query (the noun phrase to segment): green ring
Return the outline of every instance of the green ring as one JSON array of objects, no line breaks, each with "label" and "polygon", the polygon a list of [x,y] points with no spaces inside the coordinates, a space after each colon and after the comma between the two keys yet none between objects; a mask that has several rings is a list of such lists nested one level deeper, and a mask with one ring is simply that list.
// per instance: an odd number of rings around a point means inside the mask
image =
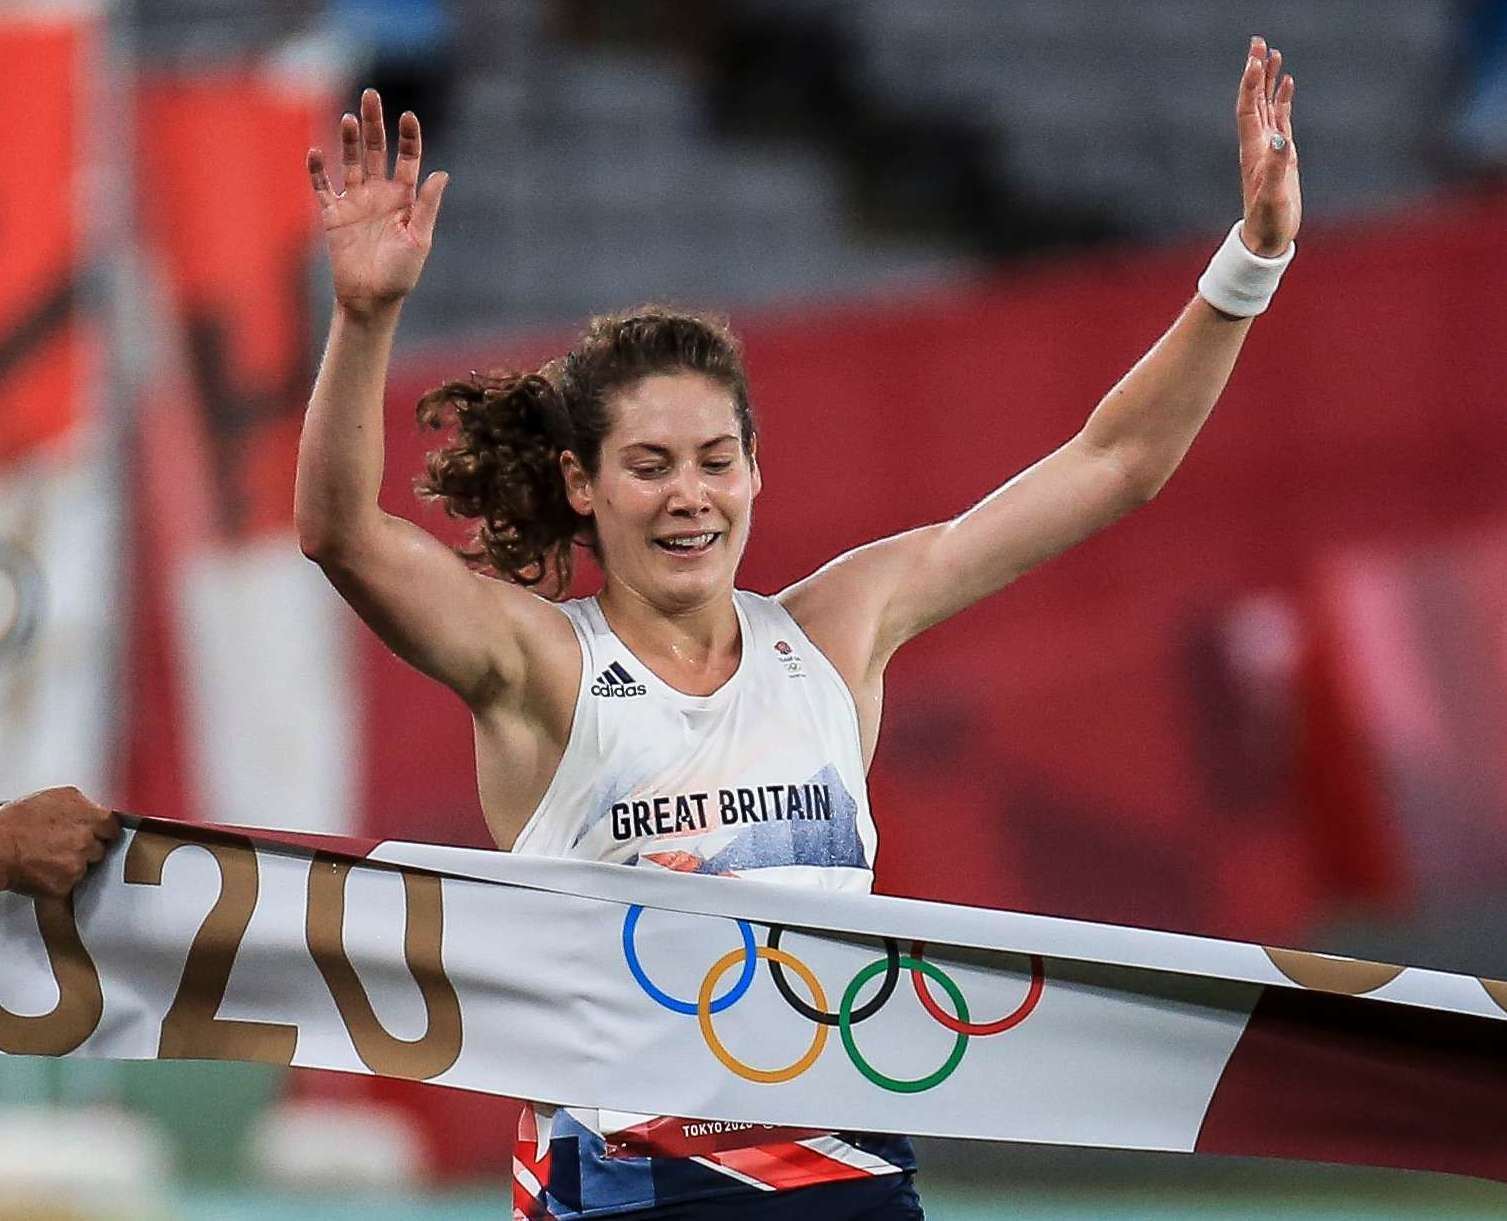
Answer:
[{"label": "green ring", "polygon": [[[844,1047],[851,1061],[861,1074],[873,1084],[894,1092],[917,1093],[931,1089],[949,1077],[959,1065],[966,1049],[969,1037],[966,1033],[959,1033],[952,1051],[943,1065],[930,1074],[913,1080],[896,1079],[881,1073],[867,1062],[858,1050],[852,1032],[852,1011],[859,992],[870,979],[889,967],[889,959],[879,959],[859,971],[845,991],[839,1009],[839,1030]],[[901,955],[899,962],[902,968],[923,973],[939,983],[952,1001],[958,1018],[964,1022],[970,1021],[967,1004],[959,988],[940,968],[924,960]]]}]

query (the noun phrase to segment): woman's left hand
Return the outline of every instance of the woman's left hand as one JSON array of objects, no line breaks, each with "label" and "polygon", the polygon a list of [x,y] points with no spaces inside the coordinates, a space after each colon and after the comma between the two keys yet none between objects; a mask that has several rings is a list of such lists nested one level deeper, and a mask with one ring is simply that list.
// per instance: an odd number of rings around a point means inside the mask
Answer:
[{"label": "woman's left hand", "polygon": [[1302,214],[1297,155],[1291,121],[1294,82],[1291,75],[1281,76],[1282,54],[1258,35],[1252,39],[1248,61],[1240,82],[1236,113],[1239,138],[1244,220],[1240,238],[1254,254],[1270,257],[1284,253],[1298,231]]}]

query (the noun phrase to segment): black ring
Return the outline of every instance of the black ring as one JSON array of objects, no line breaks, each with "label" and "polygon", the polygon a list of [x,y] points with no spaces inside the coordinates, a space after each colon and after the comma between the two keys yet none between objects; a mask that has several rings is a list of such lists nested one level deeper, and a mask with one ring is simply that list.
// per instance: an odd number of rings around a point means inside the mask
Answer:
[{"label": "black ring", "polygon": [[[887,937],[883,939],[887,959],[885,976],[878,993],[868,1002],[853,1011],[850,1020],[851,1024],[857,1024],[876,1014],[890,998],[898,982],[900,974],[900,953],[898,943],[893,939]],[[783,999],[803,1017],[826,1026],[839,1026],[839,1016],[817,1010],[799,997],[787,982],[781,962],[769,958],[768,963],[773,980]],[[771,924],[767,941],[768,948],[777,950],[785,925]]]}]

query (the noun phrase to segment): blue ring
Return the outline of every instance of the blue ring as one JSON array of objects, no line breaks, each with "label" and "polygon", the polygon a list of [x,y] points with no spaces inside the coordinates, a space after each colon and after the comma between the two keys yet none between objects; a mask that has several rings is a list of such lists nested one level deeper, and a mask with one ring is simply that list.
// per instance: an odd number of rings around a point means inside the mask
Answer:
[{"label": "blue ring", "polygon": [[[636,981],[649,996],[663,1006],[675,1012],[693,1016],[697,1014],[698,1008],[695,1002],[682,1001],[663,992],[646,975],[637,956],[634,941],[638,919],[644,909],[642,905],[633,905],[628,908],[623,927],[622,938],[624,954],[629,969]],[[752,926],[746,921],[739,919],[737,923],[742,934],[745,959],[741,976],[723,996],[711,1001],[710,1013],[719,1013],[738,1001],[751,985],[755,975],[757,964],[757,952]]]}]

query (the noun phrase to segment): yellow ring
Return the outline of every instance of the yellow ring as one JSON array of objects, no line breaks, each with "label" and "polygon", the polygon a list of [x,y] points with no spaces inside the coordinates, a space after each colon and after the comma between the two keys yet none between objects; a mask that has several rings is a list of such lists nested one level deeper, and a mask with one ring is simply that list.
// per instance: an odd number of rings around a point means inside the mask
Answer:
[{"label": "yellow ring", "polygon": [[[758,1083],[775,1084],[788,1081],[804,1073],[820,1057],[828,1035],[828,1026],[818,1023],[812,1043],[804,1055],[792,1064],[782,1069],[764,1070],[747,1065],[732,1056],[718,1038],[713,1027],[710,1009],[713,993],[722,976],[735,965],[746,960],[745,949],[739,948],[727,954],[712,965],[700,988],[697,1011],[700,1028],[709,1049],[724,1066],[740,1077]],[[828,1003],[819,981],[809,967],[791,954],[777,948],[760,946],[756,948],[757,957],[778,962],[796,973],[808,987],[817,1010],[827,1011]]]}]

